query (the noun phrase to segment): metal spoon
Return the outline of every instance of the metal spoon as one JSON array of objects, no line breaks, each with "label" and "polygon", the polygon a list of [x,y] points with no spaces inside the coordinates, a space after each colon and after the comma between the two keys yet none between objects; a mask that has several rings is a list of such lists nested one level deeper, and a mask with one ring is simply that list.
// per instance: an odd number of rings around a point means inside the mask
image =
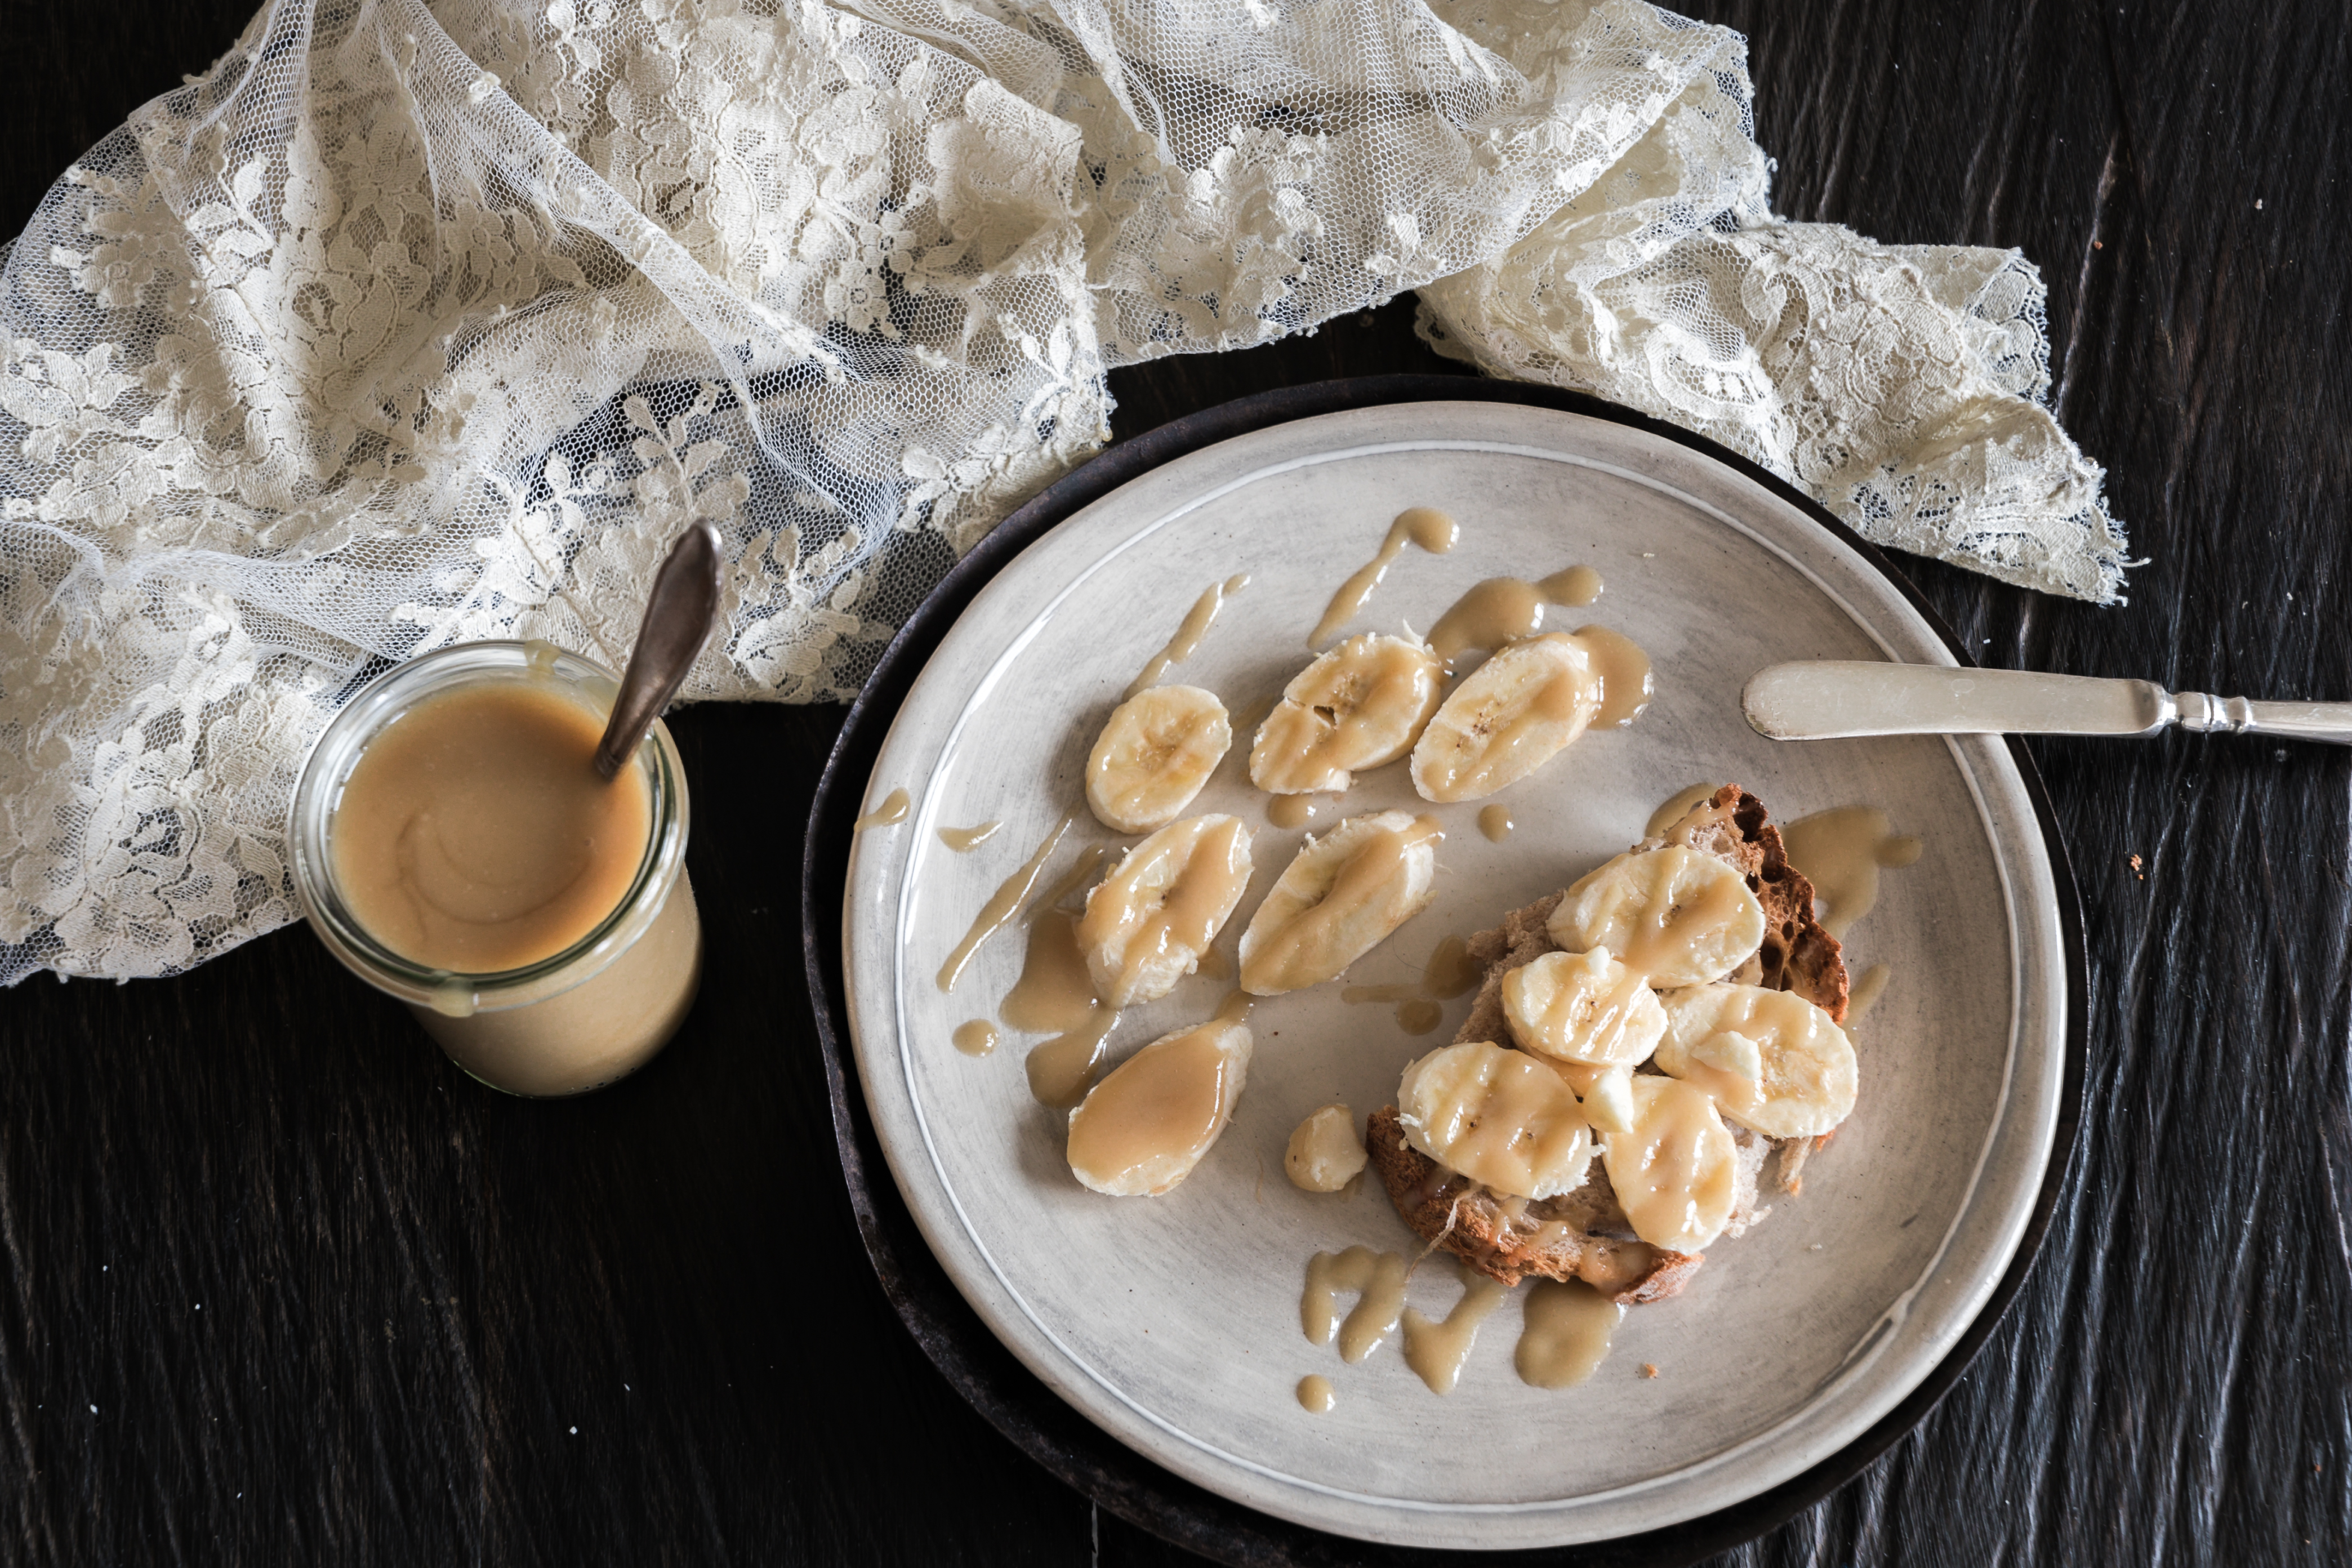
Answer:
[{"label": "metal spoon", "polygon": [[2024,733],[2147,737],[2176,726],[2193,731],[2244,733],[2352,745],[2352,703],[2262,701],[2191,692],[2173,693],[2152,682],[2014,671],[1856,661],[1815,661],[1773,665],[1752,677],[1743,691],[1743,708],[1750,726],[1769,739],[1805,740],[1919,733]]},{"label": "metal spoon", "polygon": [[707,521],[690,524],[671,547],[657,572],[630,658],[593,761],[599,775],[609,782],[637,747],[662,710],[670,702],[710,635],[721,592],[721,542],[717,529]]}]

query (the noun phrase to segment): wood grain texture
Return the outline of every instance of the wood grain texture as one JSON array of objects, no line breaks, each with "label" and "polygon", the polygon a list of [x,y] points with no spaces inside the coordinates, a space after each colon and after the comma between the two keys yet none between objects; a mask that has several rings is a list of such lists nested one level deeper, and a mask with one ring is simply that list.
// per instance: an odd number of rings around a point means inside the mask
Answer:
[{"label": "wood grain texture", "polygon": [[[866,1269],[832,1157],[792,921],[799,825],[837,712],[730,708],[677,719],[698,806],[691,865],[711,940],[710,981],[686,1035],[637,1079],[573,1104],[516,1103],[478,1090],[299,931],[280,932],[167,984],[26,983],[0,1004],[0,1561],[35,1564],[271,1563],[1153,1564],[1189,1560],[1053,1482],[960,1404],[896,1322]],[[2093,988],[2090,1098],[2084,1142],[2040,1265],[1973,1371],[1921,1428],[1853,1484],[1725,1564],[2325,1563],[2352,1546],[2352,756],[2181,735],[2139,745],[2039,746],[2084,890]],[[2352,212],[2352,62],[2340,5],[1842,0],[1686,6],[1749,34],[1760,139],[1780,162],[1779,207],[1897,241],[2019,245],[2050,279],[2056,404],[2109,480],[2138,554],[2126,607],[2097,611],[1918,562],[1914,577],[1986,661],[2272,696],[2351,697],[2352,347],[2341,237]],[[16,232],[58,170],[133,107],[214,58],[247,19],[246,0],[42,6],[0,7],[0,232]],[[1155,364],[1115,376],[1122,436],[1250,390],[1356,373],[1437,368],[1396,303],[1265,349]]]}]

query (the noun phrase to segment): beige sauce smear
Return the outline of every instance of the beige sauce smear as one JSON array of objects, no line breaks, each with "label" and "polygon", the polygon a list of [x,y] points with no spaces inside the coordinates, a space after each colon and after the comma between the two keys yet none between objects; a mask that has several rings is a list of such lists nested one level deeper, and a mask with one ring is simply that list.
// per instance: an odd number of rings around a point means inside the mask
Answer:
[{"label": "beige sauce smear", "polygon": [[1061,910],[1048,909],[1032,923],[1022,975],[999,1009],[999,1016],[1008,1026],[1025,1033],[1049,1033],[1056,1037],[1032,1049],[1025,1061],[1026,1074],[1034,1097],[1048,1106],[1067,1107],[1083,1099],[1102,1059],[1105,1043],[1119,1016],[1098,1000],[1076,941],[1075,918]]},{"label": "beige sauce smear", "polygon": [[872,826],[895,825],[904,820],[909,813],[910,799],[905,788],[895,788],[870,812],[856,819],[852,826],[861,829]]},{"label": "beige sauce smear", "polygon": [[1266,808],[1266,816],[1269,822],[1278,827],[1291,830],[1301,827],[1314,820],[1318,805],[1314,796],[1300,795],[1276,795],[1270,799]]},{"label": "beige sauce smear", "polygon": [[1087,1023],[1033,1048],[1024,1061],[1025,1074],[1034,1099],[1049,1107],[1066,1110],[1085,1099],[1105,1056],[1105,1041],[1119,1021],[1119,1013],[1104,1007]]},{"label": "beige sauce smear", "polygon": [[1540,590],[1533,584],[1515,577],[1480,581],[1447,609],[1432,628],[1427,641],[1449,673],[1463,652],[1492,649],[1529,635],[1540,628],[1543,602]]},{"label": "beige sauce smear", "polygon": [[1654,691],[1652,664],[1640,647],[1620,634],[1601,626],[1587,626],[1575,634],[1577,640],[1585,646],[1602,679],[1602,705],[1591,722],[1596,726],[1621,728],[1630,725],[1647,707]]},{"label": "beige sauce smear", "polygon": [[1428,644],[1449,673],[1464,652],[1494,649],[1540,630],[1546,604],[1580,607],[1597,600],[1602,588],[1599,574],[1591,568],[1579,565],[1535,581],[1509,577],[1486,579],[1473,586],[1442,615],[1428,635]]},{"label": "beige sauce smear", "polygon": [[1433,1032],[1443,1020],[1443,1011],[1437,1003],[1423,998],[1413,998],[1399,1003],[1394,1016],[1399,1028],[1409,1036],[1419,1037]]},{"label": "beige sauce smear", "polygon": [[1129,700],[1157,683],[1169,668],[1188,659],[1197,650],[1221,610],[1225,598],[1240,592],[1251,581],[1246,574],[1239,574],[1209,587],[1199,596],[1174,635],[1157,655],[1149,660],[1122,695],[1122,700]]},{"label": "beige sauce smear", "polygon": [[1477,823],[1480,832],[1489,842],[1499,843],[1507,837],[1514,829],[1515,824],[1508,807],[1500,804],[1492,804],[1482,808],[1477,815]]},{"label": "beige sauce smear", "polygon": [[1297,1389],[1297,1398],[1301,1406],[1312,1413],[1327,1414],[1334,1407],[1335,1391],[1329,1380],[1318,1374],[1311,1374],[1300,1380]]},{"label": "beige sauce smear", "polygon": [[551,689],[525,681],[501,681],[450,691],[423,700],[370,741],[343,786],[330,829],[335,881],[357,922],[385,946],[418,965],[465,973],[496,973],[548,959],[583,938],[617,907],[635,879],[651,832],[651,801],[641,772],[631,766],[608,784],[596,775],[592,761],[605,719]]},{"label": "beige sauce smear", "polygon": [[1584,607],[1597,601],[1603,592],[1603,581],[1600,573],[1590,565],[1578,565],[1552,574],[1541,580],[1538,586],[1549,603],[1570,607]]},{"label": "beige sauce smear", "polygon": [[966,853],[986,841],[997,832],[1001,825],[993,820],[971,828],[939,828],[938,837],[950,849],[957,853]]},{"label": "beige sauce smear", "polygon": [[1452,999],[1465,994],[1478,984],[1484,977],[1484,967],[1468,956],[1465,940],[1456,934],[1442,939],[1433,951],[1425,969],[1424,984],[1432,996],[1441,999]]},{"label": "beige sauce smear", "polygon": [[1918,860],[1923,846],[1917,837],[1892,835],[1885,814],[1872,806],[1847,806],[1814,814],[1784,826],[1781,831],[1789,862],[1812,881],[1822,909],[1821,922],[1840,939],[1874,907],[1878,897],[1880,869],[1905,868]]},{"label": "beige sauce smear", "polygon": [[973,1019],[958,1026],[951,1035],[952,1044],[963,1054],[972,1057],[987,1056],[995,1049],[1000,1040],[995,1026],[984,1019]]},{"label": "beige sauce smear", "polygon": [[1432,1391],[1444,1395],[1453,1391],[1475,1342],[1477,1328],[1506,1295],[1506,1287],[1485,1275],[1456,1268],[1464,1284],[1464,1292],[1443,1321],[1430,1320],[1417,1310],[1409,1309],[1402,1314],[1403,1352],[1406,1362]]},{"label": "beige sauce smear", "polygon": [[1373,559],[1351,575],[1336,593],[1307,643],[1310,648],[1321,647],[1349,621],[1360,613],[1382,581],[1386,571],[1409,542],[1433,554],[1443,554],[1451,550],[1460,535],[1458,526],[1446,513],[1431,508],[1415,507],[1396,516]]},{"label": "beige sauce smear", "polygon": [[1213,1016],[1217,1022],[1231,1023],[1245,1022],[1253,1010],[1256,998],[1243,991],[1234,990],[1225,996]]},{"label": "beige sauce smear", "polygon": [[1661,837],[1694,806],[1711,798],[1721,785],[1703,783],[1688,786],[1665,801],[1651,815],[1643,834],[1645,838]]},{"label": "beige sauce smear", "polygon": [[1030,926],[1023,972],[999,1009],[999,1017],[1009,1026],[1026,1033],[1059,1033],[1080,1027],[1091,1020],[1100,1005],[1075,935],[1076,921],[1062,910],[1045,910]]},{"label": "beige sauce smear", "polygon": [[1047,859],[1076,819],[1076,813],[1066,815],[1048,834],[1028,860],[1000,885],[975,918],[967,933],[940,969],[936,983],[940,992],[950,992],[967,964],[984,941],[1016,915],[1024,900],[1034,889]]},{"label": "beige sauce smear", "polygon": [[[1301,1327],[1311,1343],[1329,1344],[1337,1329],[1341,1357],[1349,1363],[1360,1363],[1397,1329],[1403,1310],[1407,1265],[1402,1257],[1358,1244],[1339,1253],[1319,1252],[1308,1262],[1301,1304]],[[1343,1292],[1357,1295],[1357,1302],[1342,1322],[1338,1313],[1339,1298]]]},{"label": "beige sauce smear", "polygon": [[1625,1310],[1580,1280],[1565,1283],[1539,1279],[1534,1281],[1524,1306],[1523,1329],[1513,1360],[1520,1379],[1531,1385],[1550,1390],[1585,1382],[1605,1358]]}]

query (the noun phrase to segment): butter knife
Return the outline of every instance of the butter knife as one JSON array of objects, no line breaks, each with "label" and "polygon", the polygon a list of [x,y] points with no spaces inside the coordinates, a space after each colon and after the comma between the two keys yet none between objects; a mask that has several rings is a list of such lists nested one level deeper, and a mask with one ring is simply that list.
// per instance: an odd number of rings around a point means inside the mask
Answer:
[{"label": "butter knife", "polygon": [[1811,661],[1771,666],[1750,678],[1742,695],[1746,718],[1757,731],[1775,740],[1810,740],[1901,734],[2004,733],[2147,737],[2172,727],[2352,745],[2352,703],[2262,701],[2191,692],[2174,693],[2146,680],[1861,661]]}]

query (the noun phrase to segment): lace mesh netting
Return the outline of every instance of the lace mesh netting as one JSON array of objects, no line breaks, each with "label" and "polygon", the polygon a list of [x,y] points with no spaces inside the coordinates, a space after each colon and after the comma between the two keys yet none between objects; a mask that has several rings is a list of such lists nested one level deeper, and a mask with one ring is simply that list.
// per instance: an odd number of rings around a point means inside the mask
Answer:
[{"label": "lace mesh netting", "polygon": [[730,544],[725,626],[688,683],[689,697],[813,700],[853,694],[910,607],[992,522],[1106,440],[1108,366],[1263,342],[1418,287],[1431,341],[1497,374],[1582,386],[1702,430],[1807,486],[1871,536],[2054,591],[2112,599],[2123,545],[2099,503],[2100,478],[2036,401],[2047,379],[2038,275],[2014,252],[1881,247],[1840,229],[1774,220],[1738,36],[1632,3],[1368,0],[276,0],[210,72],[143,109],[65,174],[4,260],[0,433],[0,982],[37,970],[122,977],[169,973],[294,918],[281,827],[300,758],[340,701],[390,661],[463,639],[538,637],[619,663],[658,555],[688,519],[711,518]]}]

